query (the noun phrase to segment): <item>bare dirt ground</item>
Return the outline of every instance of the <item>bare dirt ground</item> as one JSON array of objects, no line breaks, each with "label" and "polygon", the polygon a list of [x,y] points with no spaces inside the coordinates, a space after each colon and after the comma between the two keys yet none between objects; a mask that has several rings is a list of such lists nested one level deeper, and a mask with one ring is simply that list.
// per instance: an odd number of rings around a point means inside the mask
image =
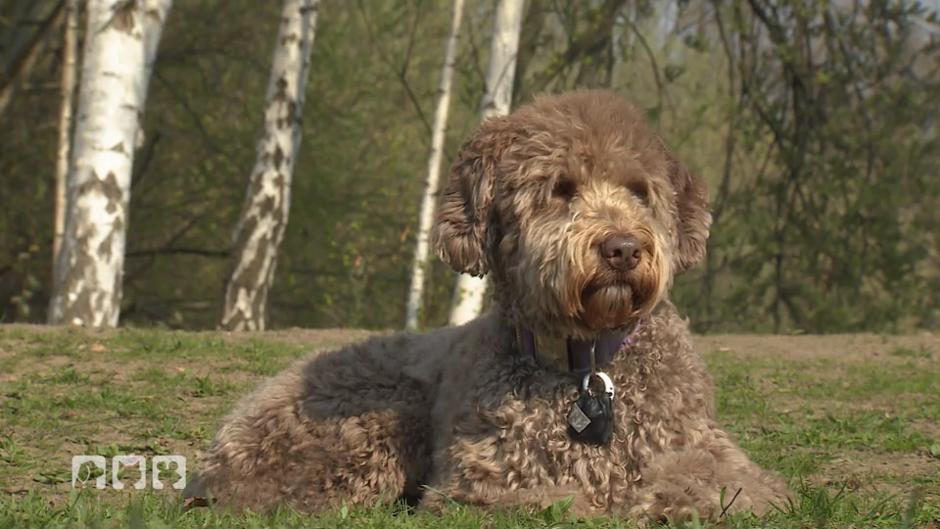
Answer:
[{"label": "bare dirt ground", "polygon": [[[926,331],[907,335],[855,334],[808,335],[722,334],[696,335],[693,340],[697,349],[704,353],[712,351],[729,351],[742,358],[776,358],[798,360],[827,358],[841,361],[854,362],[874,359],[885,355],[887,351],[900,348],[940,353],[940,334]],[[260,332],[236,332],[202,331],[187,333],[195,335],[220,336],[235,342],[252,339],[272,340],[295,345],[308,345],[319,348],[326,344],[340,345],[357,341],[378,334],[387,334],[395,331],[373,331],[358,329],[311,329],[289,328]],[[38,334],[58,332],[62,329],[43,325],[21,324],[0,325],[0,331],[21,331]],[[94,336],[110,337],[122,330],[87,331]],[[9,349],[11,342],[0,343],[0,356],[5,348]]]},{"label": "bare dirt ground", "polygon": [[830,359],[838,362],[853,363],[883,359],[891,352],[901,348],[929,353],[940,354],[940,335],[928,332],[923,332],[918,334],[908,335],[843,334],[829,335],[697,335],[694,340],[697,349],[703,352],[718,351],[728,351],[743,359],[764,358],[786,360],[807,360]]}]

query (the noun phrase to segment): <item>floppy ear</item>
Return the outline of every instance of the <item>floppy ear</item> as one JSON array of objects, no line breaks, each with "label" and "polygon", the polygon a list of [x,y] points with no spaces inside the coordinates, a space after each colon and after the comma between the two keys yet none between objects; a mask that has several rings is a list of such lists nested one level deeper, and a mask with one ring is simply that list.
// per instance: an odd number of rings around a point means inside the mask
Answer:
[{"label": "floppy ear", "polygon": [[488,270],[485,248],[487,226],[494,194],[498,158],[510,141],[502,129],[503,118],[488,119],[475,135],[462,146],[450,170],[448,181],[441,194],[437,210],[437,218],[432,235],[432,239],[442,260],[457,271],[477,276],[484,276]]},{"label": "floppy ear", "polygon": [[669,178],[673,188],[677,213],[677,244],[675,260],[675,268],[677,273],[685,271],[698,263],[704,258],[706,251],[706,244],[712,219],[708,207],[708,194],[706,185],[703,179],[689,170],[673,156],[669,154]]}]

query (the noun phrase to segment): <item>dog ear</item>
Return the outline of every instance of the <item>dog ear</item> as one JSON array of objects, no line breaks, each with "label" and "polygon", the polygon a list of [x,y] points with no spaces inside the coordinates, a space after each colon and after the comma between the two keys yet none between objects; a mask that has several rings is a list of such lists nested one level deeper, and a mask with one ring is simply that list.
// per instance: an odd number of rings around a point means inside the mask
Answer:
[{"label": "dog ear", "polygon": [[704,258],[706,251],[706,244],[712,219],[711,215],[708,209],[708,194],[707,187],[703,179],[689,170],[673,156],[669,154],[669,178],[673,188],[677,213],[677,252],[675,261],[677,273],[685,271],[698,263]]},{"label": "dog ear", "polygon": [[462,146],[450,170],[448,181],[441,194],[437,210],[437,218],[432,235],[432,239],[442,260],[457,271],[477,276],[484,276],[488,269],[485,249],[487,225],[494,196],[497,164],[500,155],[509,142],[508,136],[504,130],[505,118],[494,118],[486,121],[475,135]]}]

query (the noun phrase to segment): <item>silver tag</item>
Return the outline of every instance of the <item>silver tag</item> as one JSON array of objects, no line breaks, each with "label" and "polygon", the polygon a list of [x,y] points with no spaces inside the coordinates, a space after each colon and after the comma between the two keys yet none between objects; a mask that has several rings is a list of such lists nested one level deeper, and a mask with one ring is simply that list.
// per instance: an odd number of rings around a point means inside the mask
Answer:
[{"label": "silver tag", "polygon": [[569,425],[578,433],[582,432],[591,422],[591,421],[584,413],[577,404],[572,406],[567,418]]}]

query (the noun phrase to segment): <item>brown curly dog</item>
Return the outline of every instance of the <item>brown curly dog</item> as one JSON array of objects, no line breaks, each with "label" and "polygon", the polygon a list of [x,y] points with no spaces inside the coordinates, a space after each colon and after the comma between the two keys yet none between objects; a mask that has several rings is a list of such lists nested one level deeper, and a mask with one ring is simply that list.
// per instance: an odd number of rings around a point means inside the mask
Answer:
[{"label": "brown curly dog", "polygon": [[[643,520],[715,517],[727,510],[763,510],[788,495],[783,481],[755,465],[715,422],[712,384],[700,356],[693,351],[687,326],[667,297],[672,278],[703,259],[710,222],[704,181],[680,165],[634,107],[612,92],[583,91],[540,98],[509,116],[488,120],[460,151],[440,200],[435,238],[441,257],[459,272],[490,274],[495,293],[494,310],[469,324],[420,335],[402,334],[380,337],[336,351],[316,354],[278,375],[241,402],[218,433],[204,462],[197,487],[223,504],[262,510],[283,501],[310,513],[346,504],[370,504],[407,497],[431,508],[450,500],[487,507],[541,506],[572,495],[575,513],[624,515]],[[597,371],[607,374],[612,385],[599,388]]]}]

